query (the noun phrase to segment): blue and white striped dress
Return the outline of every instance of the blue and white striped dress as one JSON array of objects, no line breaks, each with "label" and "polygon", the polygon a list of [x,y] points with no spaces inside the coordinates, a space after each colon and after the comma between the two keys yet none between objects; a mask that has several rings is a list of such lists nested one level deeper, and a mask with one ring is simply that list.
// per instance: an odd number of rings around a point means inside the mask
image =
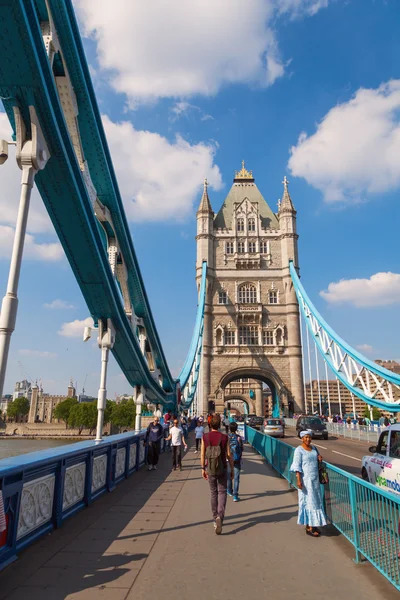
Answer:
[{"label": "blue and white striped dress", "polygon": [[306,525],[314,527],[323,526],[327,524],[322,501],[320,487],[318,467],[318,452],[314,448],[310,451],[305,450],[300,446],[295,449],[293,461],[289,471],[300,472],[302,477],[303,489],[298,491],[299,510],[297,523],[300,525]]}]

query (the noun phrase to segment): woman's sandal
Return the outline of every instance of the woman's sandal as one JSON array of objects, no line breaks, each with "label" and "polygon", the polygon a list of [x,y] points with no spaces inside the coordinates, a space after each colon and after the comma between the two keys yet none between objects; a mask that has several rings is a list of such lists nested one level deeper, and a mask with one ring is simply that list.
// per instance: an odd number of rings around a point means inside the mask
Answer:
[{"label": "woman's sandal", "polygon": [[306,534],[311,536],[315,538],[320,537],[321,534],[318,529],[314,528],[306,528]]}]

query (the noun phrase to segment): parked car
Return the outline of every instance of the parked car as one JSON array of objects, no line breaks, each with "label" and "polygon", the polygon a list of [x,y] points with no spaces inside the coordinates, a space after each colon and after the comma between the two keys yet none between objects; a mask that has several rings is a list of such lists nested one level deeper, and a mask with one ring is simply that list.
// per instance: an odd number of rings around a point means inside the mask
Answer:
[{"label": "parked car", "polygon": [[249,415],[248,419],[247,420],[247,425],[255,429],[261,430],[263,424],[264,419],[265,418],[254,415]]},{"label": "parked car", "polygon": [[376,446],[372,446],[368,449],[373,456],[364,456],[362,460],[362,465],[361,474],[363,479],[387,491],[400,495],[400,424],[394,425],[382,431]]},{"label": "parked car", "polygon": [[284,428],[280,419],[269,418],[264,420],[263,427],[263,431],[264,433],[274,437],[278,437],[285,438]]},{"label": "parked car", "polygon": [[312,438],[320,438],[326,440],[328,439],[328,432],[325,424],[319,417],[307,416],[302,416],[297,419],[296,428],[296,432],[299,438],[301,432],[305,430],[310,430],[312,433]]}]

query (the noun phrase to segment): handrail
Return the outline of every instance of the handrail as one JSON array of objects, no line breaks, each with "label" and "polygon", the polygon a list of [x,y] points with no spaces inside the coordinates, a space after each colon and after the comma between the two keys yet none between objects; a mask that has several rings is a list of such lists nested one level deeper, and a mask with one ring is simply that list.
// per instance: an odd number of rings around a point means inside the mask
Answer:
[{"label": "handrail", "polygon": [[[321,487],[325,509],[329,522],[339,530],[351,543],[355,547],[356,563],[364,557],[400,591],[400,567],[398,558],[400,495],[389,492],[333,465],[325,462],[329,478],[329,483]],[[290,470],[295,448],[286,443],[245,425],[245,438],[267,461],[293,487],[297,487],[295,476]]]}]

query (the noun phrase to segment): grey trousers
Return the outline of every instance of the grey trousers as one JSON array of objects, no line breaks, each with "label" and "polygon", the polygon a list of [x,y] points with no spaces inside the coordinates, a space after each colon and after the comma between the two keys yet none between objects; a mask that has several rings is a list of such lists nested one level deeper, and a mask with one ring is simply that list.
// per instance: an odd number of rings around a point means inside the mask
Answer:
[{"label": "grey trousers", "polygon": [[211,506],[213,518],[220,517],[223,522],[224,517],[227,498],[227,471],[225,470],[223,474],[219,476],[208,475],[208,479],[209,483],[211,498]]}]

